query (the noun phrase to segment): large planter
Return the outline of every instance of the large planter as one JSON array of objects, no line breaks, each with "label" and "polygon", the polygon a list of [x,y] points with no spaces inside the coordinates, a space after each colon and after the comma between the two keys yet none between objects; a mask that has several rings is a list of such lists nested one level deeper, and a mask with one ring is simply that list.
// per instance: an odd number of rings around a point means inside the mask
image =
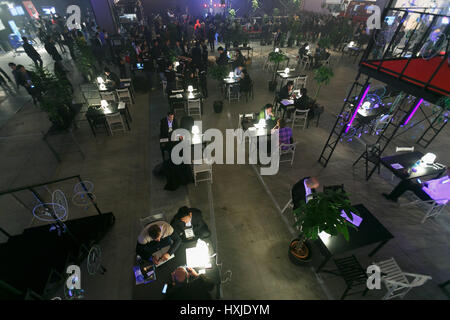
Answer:
[{"label": "large planter", "polygon": [[306,241],[305,244],[307,253],[304,255],[300,255],[292,248],[300,241],[302,241],[299,239],[295,239],[291,241],[288,252],[289,258],[291,262],[297,265],[304,265],[312,261],[312,251],[310,246]]}]

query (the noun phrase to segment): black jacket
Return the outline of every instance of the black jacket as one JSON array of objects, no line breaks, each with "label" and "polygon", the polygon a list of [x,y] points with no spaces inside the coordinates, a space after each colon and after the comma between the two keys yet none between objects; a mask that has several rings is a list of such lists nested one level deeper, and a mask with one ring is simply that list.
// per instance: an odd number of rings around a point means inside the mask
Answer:
[{"label": "black jacket", "polygon": [[221,65],[226,66],[228,63],[228,57],[225,51],[219,56],[219,58],[217,60],[217,65]]},{"label": "black jacket", "polygon": [[[192,216],[191,223],[193,230],[194,234],[197,234],[196,230],[197,231],[205,227],[206,225],[202,217],[202,214],[200,210],[195,208],[189,208],[190,212],[192,212]],[[176,220],[174,216],[171,222],[171,224],[174,229],[174,233],[176,233],[183,238],[184,238],[184,230],[188,228],[183,221],[179,220]]]},{"label": "black jacket", "polygon": [[[160,122],[160,139],[166,138],[170,138],[169,135],[169,128],[168,124],[167,117],[164,117]],[[172,130],[176,130],[178,127],[177,122],[175,117],[172,124]]]},{"label": "black jacket", "polygon": [[193,280],[187,283],[175,287],[171,287],[164,298],[164,300],[212,300],[211,294],[210,292],[215,288],[215,284],[204,275],[200,275],[200,276]]},{"label": "black jacket", "polygon": [[280,100],[287,99],[291,98],[290,97],[289,91],[288,90],[288,86],[286,85],[283,87],[282,87],[279,93],[279,96]]},{"label": "black jacket", "polygon": [[25,53],[30,57],[35,57],[37,58],[41,56],[39,54],[32,45],[28,43],[24,43],[23,46]]}]

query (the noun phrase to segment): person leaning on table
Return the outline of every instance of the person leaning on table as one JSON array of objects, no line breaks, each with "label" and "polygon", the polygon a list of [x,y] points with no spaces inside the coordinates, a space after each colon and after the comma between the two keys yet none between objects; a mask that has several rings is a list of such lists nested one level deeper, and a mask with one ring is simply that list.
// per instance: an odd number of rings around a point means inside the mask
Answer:
[{"label": "person leaning on table", "polygon": [[202,212],[198,209],[194,208],[189,208],[186,206],[180,207],[177,213],[172,220],[171,224],[175,231],[181,238],[183,241],[187,240],[185,234],[185,230],[192,227],[195,239],[202,238],[200,239],[208,238],[211,234],[209,229],[202,216]]},{"label": "person leaning on table", "polygon": [[[170,224],[164,221],[155,221],[145,226],[138,238],[136,248],[136,253],[143,259],[147,260],[153,257],[153,261],[156,265],[169,259],[172,254],[178,249],[181,243],[181,240]],[[163,255],[158,259],[152,255],[166,246],[170,246],[168,252]]]},{"label": "person leaning on table", "polygon": [[189,267],[179,267],[171,274],[172,282],[167,294],[164,298],[166,300],[212,300],[211,294],[210,292],[214,289],[215,285],[213,282],[204,275],[200,275],[193,269]]}]

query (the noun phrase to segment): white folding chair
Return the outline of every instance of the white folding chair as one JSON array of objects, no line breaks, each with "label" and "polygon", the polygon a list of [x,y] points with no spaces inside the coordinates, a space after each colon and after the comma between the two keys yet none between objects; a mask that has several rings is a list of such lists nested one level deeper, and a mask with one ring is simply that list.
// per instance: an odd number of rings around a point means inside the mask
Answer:
[{"label": "white folding chair", "polygon": [[285,211],[289,208],[293,208],[293,202],[291,198],[284,207],[281,212],[283,215],[284,211]]},{"label": "white folding chair", "polygon": [[124,122],[122,116],[119,112],[118,112],[106,115],[106,119],[111,135],[114,135],[114,132],[119,131],[121,131],[125,133],[126,130]]},{"label": "white folding chair", "polygon": [[162,213],[153,214],[146,217],[142,217],[139,219],[141,227],[144,227],[151,223],[155,222],[156,221],[166,221],[167,223],[167,220],[164,212],[160,212]]},{"label": "white folding chair", "polygon": [[199,116],[201,119],[201,100],[199,99],[188,99],[187,104],[187,112],[189,116]]},{"label": "white folding chair", "polygon": [[[201,164],[192,164],[195,187],[196,185],[197,187],[197,183],[203,181],[210,181],[211,185],[213,183],[212,166],[212,164],[207,163],[203,163]],[[201,179],[197,178],[197,175],[202,173],[206,173],[206,177]]]},{"label": "white folding chair", "polygon": [[[291,144],[281,144],[279,147],[280,154],[280,158],[279,162],[291,162],[291,167],[292,165],[294,160],[296,148],[298,142]],[[281,160],[281,157],[284,155],[291,155],[291,158],[286,160]]]},{"label": "white folding chair", "polygon": [[102,100],[111,101],[116,102],[117,101],[116,97],[115,92],[111,91],[109,92],[100,92],[100,96]]},{"label": "white folding chair", "polygon": [[[394,258],[390,258],[390,259],[373,264],[379,266],[381,273],[381,280],[384,284],[388,291],[382,299],[387,300],[392,299],[396,297],[403,298],[412,288],[421,286],[428,280],[432,280],[431,276],[410,273],[406,273],[401,270]],[[408,277],[412,278],[411,282]]]},{"label": "white folding chair", "polygon": [[307,81],[307,76],[300,76],[294,79],[294,86],[293,90],[298,90],[302,88],[306,87]]},{"label": "white folding chair", "polygon": [[[304,130],[307,126],[308,117],[309,109],[303,110],[299,110],[297,108],[293,114],[292,124],[292,128],[293,130],[296,126],[298,127],[302,127],[303,129]],[[297,121],[297,125],[296,123]]]},{"label": "white folding chair", "polygon": [[419,199],[414,193],[414,195],[417,199],[418,200],[407,202],[409,203],[401,204],[401,206],[405,206],[418,205],[426,210],[426,212],[424,216],[421,221],[421,223],[424,223],[427,219],[432,217],[436,217],[442,213],[447,205],[449,203],[450,199],[434,199],[426,201]]},{"label": "white folding chair", "polygon": [[126,88],[130,89],[130,92],[134,100],[135,98],[135,92],[134,87],[132,83],[132,79],[130,78],[123,78],[125,79],[120,79],[121,84]]},{"label": "white folding chair", "polygon": [[131,104],[134,104],[134,100],[128,89],[116,89],[116,93],[119,101],[128,102]]},{"label": "white folding chair", "polygon": [[240,88],[239,84],[229,84],[227,94],[229,102],[231,102],[231,100],[235,100],[239,101],[240,99]]}]

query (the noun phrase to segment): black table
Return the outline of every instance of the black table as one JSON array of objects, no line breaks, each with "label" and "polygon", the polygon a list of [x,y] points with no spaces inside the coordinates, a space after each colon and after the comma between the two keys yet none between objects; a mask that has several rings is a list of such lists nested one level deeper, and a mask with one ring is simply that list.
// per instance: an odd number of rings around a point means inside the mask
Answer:
[{"label": "black table", "polygon": [[370,245],[378,243],[375,249],[370,252],[369,257],[373,256],[373,255],[391,239],[395,237],[367,210],[363,204],[358,204],[353,207],[358,210],[357,214],[363,219],[359,227],[356,229],[349,227],[349,242],[347,242],[343,236],[344,235],[332,236],[324,241],[320,238],[315,241],[325,258],[321,265],[317,268],[316,272],[320,272],[325,265],[329,261],[331,257],[364,247]]},{"label": "black table", "polygon": [[96,125],[100,122],[104,125],[108,135],[109,135],[109,132],[106,119],[106,115],[111,114],[118,112],[122,115],[124,119],[127,126],[128,130],[131,130],[130,125],[128,120],[132,121],[130,113],[129,114],[128,104],[124,102],[124,107],[119,109],[119,103],[109,101],[107,107],[105,108],[99,106],[97,107],[90,106],[86,113],[86,117],[94,136],[97,136],[95,131]]},{"label": "black table", "polygon": [[[133,276],[134,285],[133,292],[133,299],[144,300],[161,300],[164,296],[162,291],[164,284],[168,284],[169,288],[172,281],[171,278],[171,274],[177,267],[186,265],[186,249],[191,248],[196,246],[196,241],[190,241],[188,242],[183,242],[174,254],[176,256],[159,267],[156,268],[156,280],[149,283],[136,285],[136,281],[134,275]],[[220,289],[221,279],[219,270],[215,262],[215,258],[211,258],[212,268],[206,269],[205,275],[216,284],[216,299],[220,299]],[[202,239],[209,244],[210,252],[214,250],[211,243],[208,239]],[[194,269],[198,272],[200,270]],[[133,273],[133,270],[129,271]]]},{"label": "black table", "polygon": [[284,69],[283,71],[277,71],[276,76],[277,74],[277,77],[281,78],[279,90],[281,90],[281,89],[285,83],[286,82],[290,80],[293,80],[299,77],[304,77],[307,75],[303,74],[299,74],[301,73],[294,71],[296,70],[290,70],[290,72],[288,74],[284,73]]},{"label": "black table", "polygon": [[[380,162],[396,176],[402,180],[409,180],[429,176],[434,176],[434,178],[438,178],[445,172],[446,168],[440,168],[432,166],[423,167],[418,167],[416,172],[413,172],[411,169],[414,164],[423,157],[423,153],[416,151],[414,152],[404,153],[392,156],[381,158]],[[394,169],[391,164],[397,164],[397,163],[404,167],[402,169]]]}]

